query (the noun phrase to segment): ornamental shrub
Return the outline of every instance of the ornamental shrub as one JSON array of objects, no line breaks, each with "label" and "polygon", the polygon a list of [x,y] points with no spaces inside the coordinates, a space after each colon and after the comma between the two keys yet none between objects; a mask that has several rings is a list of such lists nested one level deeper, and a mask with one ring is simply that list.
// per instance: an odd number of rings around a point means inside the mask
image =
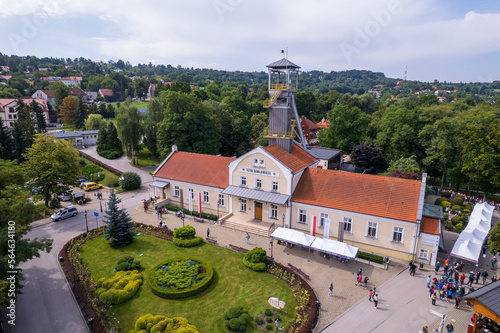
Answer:
[{"label": "ornamental shrub", "polygon": [[176,246],[181,247],[194,247],[202,244],[204,241],[202,237],[197,237],[190,239],[183,239],[175,238],[174,236],[173,242]]},{"label": "ornamental shrub", "polygon": [[267,317],[273,316],[272,315],[272,311],[269,309],[265,309],[265,311],[264,312]]},{"label": "ornamental shrub", "polygon": [[189,225],[186,225],[186,226],[179,228],[177,228],[174,232],[174,236],[175,238],[186,239],[190,239],[194,237],[195,237],[196,232],[195,228]]},{"label": "ornamental shrub", "polygon": [[140,188],[141,182],[142,182],[140,177],[137,173],[133,172],[124,172],[121,176],[119,184],[125,190],[132,190]]},{"label": "ornamental shrub", "polygon": [[459,223],[461,222],[461,218],[458,216],[453,216],[451,219],[452,224],[455,226]]},{"label": "ornamental shrub", "polygon": [[251,324],[253,319],[248,315],[248,311],[241,306],[230,307],[223,316],[225,322],[224,326],[231,331],[236,332],[243,332],[246,330],[247,326]]},{"label": "ornamental shrub", "polygon": [[97,176],[100,171],[102,174],[103,169],[97,165],[95,164],[86,164],[82,169],[82,175],[87,179],[91,179],[92,174]]},{"label": "ornamental shrub", "polygon": [[257,316],[255,319],[256,324],[258,325],[262,325],[264,321],[260,316]]},{"label": "ornamental shrub", "polygon": [[140,271],[141,267],[140,261],[134,261],[134,257],[128,256],[127,256],[119,260],[118,261],[116,267],[115,265],[115,270],[118,271],[126,271],[135,270]]},{"label": "ornamental shrub", "polygon": [[117,176],[113,174],[109,174],[105,177],[104,181],[104,185],[108,187],[117,187],[119,184],[119,180],[118,176]]},{"label": "ornamental shrub", "polygon": [[444,199],[441,203],[441,205],[444,211],[447,207],[451,207],[451,203],[447,201],[444,201]]},{"label": "ornamental shrub", "polygon": [[453,211],[459,211],[463,208],[459,205],[453,205],[451,209]]},{"label": "ornamental shrub", "polygon": [[156,333],[179,332],[194,333],[200,333],[198,329],[194,325],[190,324],[186,318],[182,317],[178,317],[170,318],[160,315],[155,316],[148,314],[137,319],[133,330],[128,333],[143,333],[147,332]]},{"label": "ornamental shrub", "polygon": [[451,196],[451,192],[445,192],[447,191],[443,192],[441,196],[445,198],[450,198]]},{"label": "ornamental shrub", "polygon": [[464,228],[463,224],[462,223],[458,223],[455,227],[455,229],[457,233],[461,233]]},{"label": "ornamental shrub", "polygon": [[106,301],[109,304],[118,304],[124,302],[133,297],[138,290],[143,281],[142,276],[138,271],[134,270],[135,271],[120,271],[115,274],[115,276],[109,279],[105,278],[98,279],[96,287],[98,288],[96,293],[100,300]]},{"label": "ornamental shrub", "polygon": [[271,317],[267,317],[266,320],[267,323],[269,323],[273,322],[273,319]]},{"label": "ornamental shrub", "polygon": [[270,331],[273,330],[273,326],[271,324],[267,324],[266,326],[266,330]]},{"label": "ornamental shrub", "polygon": [[463,205],[463,204],[465,200],[466,199],[462,196],[455,196],[451,201],[452,204],[455,205],[459,205],[459,206]]},{"label": "ornamental shrub", "polygon": [[468,209],[463,209],[463,213],[469,214],[472,212]]},{"label": "ornamental shrub", "polygon": [[244,257],[243,260],[244,265],[251,269],[255,271],[265,271],[266,267],[265,263],[266,259],[266,251],[263,249],[259,247],[255,247],[255,248],[247,252]]},{"label": "ornamental shrub", "polygon": [[361,259],[362,259],[377,263],[382,264],[384,263],[384,258],[381,256],[374,254],[358,251],[357,257]]},{"label": "ornamental shrub", "polygon": [[441,205],[441,202],[445,199],[441,198],[437,198],[434,204],[435,205]]}]

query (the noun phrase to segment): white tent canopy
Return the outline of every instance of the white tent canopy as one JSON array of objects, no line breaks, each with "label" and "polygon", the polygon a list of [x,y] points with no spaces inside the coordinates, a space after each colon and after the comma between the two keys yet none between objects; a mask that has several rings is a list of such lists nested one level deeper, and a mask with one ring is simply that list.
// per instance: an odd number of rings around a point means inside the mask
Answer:
[{"label": "white tent canopy", "polygon": [[352,259],[356,257],[359,248],[357,248],[335,240],[320,238],[308,235],[296,230],[279,227],[272,233],[270,237],[286,242],[305,247],[311,249],[334,255],[345,258]]},{"label": "white tent canopy", "polygon": [[480,204],[476,204],[473,211],[470,216],[467,226],[459,236],[451,252],[451,256],[477,263],[481,254],[482,247],[491,227],[491,223],[494,207],[486,203],[482,203]]}]

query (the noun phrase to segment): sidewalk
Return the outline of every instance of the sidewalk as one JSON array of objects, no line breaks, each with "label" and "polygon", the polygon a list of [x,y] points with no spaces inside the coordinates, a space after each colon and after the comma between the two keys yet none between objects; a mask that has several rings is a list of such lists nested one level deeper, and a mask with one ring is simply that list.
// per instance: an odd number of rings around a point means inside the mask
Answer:
[{"label": "sidewalk", "polygon": [[[403,266],[390,266],[388,270],[379,269],[352,261],[348,263],[342,263],[334,258],[328,260],[317,252],[304,249],[300,247],[287,248],[274,242],[272,248],[272,254],[276,261],[286,266],[290,263],[300,268],[311,277],[309,282],[321,303],[321,309],[317,332],[325,327],[361,300],[366,299],[370,288],[382,285],[402,270]],[[270,238],[251,234],[249,246],[246,242],[245,233],[217,225],[210,222],[197,222],[190,218],[186,217],[185,224],[195,227],[198,236],[205,238],[207,228],[210,228],[210,238],[217,240],[217,245],[228,248],[229,244],[251,249],[258,246],[264,249],[271,255],[271,247]],[[157,226],[161,220],[171,229],[182,227],[182,220],[176,217],[174,213],[163,214],[163,219],[157,219],[154,210],[143,213],[142,206],[138,205],[135,214],[131,212],[131,216],[134,221]],[[370,279],[368,285],[368,289],[355,285],[356,273],[360,267],[363,271],[363,276],[368,275]],[[328,297],[328,287],[332,281],[334,285],[333,297]]]}]

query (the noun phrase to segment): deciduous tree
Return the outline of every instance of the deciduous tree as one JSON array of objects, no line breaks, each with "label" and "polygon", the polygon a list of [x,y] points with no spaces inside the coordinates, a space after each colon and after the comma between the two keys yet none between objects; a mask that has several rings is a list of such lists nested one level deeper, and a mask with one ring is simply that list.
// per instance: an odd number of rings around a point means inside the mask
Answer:
[{"label": "deciduous tree", "polygon": [[128,157],[134,158],[134,156],[139,150],[140,141],[142,137],[141,115],[138,111],[137,107],[133,105],[129,97],[126,102],[122,103],[116,111],[117,129],[125,151]]},{"label": "deciduous tree", "polygon": [[62,103],[59,108],[59,113],[62,118],[62,121],[67,124],[73,124],[75,118],[75,114],[78,107],[79,102],[77,97],[73,96],[67,96],[62,102]]},{"label": "deciduous tree", "polygon": [[382,171],[384,168],[383,154],[380,148],[371,146],[364,143],[362,143],[353,148],[350,156],[352,163],[356,166],[364,169],[367,173],[372,174],[376,174]]}]

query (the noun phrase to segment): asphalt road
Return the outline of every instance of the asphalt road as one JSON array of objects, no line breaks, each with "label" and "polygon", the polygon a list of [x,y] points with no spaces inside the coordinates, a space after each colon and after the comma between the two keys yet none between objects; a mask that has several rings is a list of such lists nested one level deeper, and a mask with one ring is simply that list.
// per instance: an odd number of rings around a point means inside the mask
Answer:
[{"label": "asphalt road", "polygon": [[[57,222],[46,219],[33,223],[33,229],[27,234],[26,238],[50,238],[54,239],[53,248],[50,253],[43,252],[40,256],[20,265],[24,278],[22,294],[18,296],[15,312],[16,316],[15,326],[8,324],[4,311],[1,316],[5,332],[10,333],[42,332],[47,333],[80,333],[89,332],[87,325],[70,290],[71,286],[67,282],[63,275],[58,262],[58,254],[63,245],[69,240],[81,233],[86,231],[86,224],[84,211],[87,210],[87,217],[89,230],[96,228],[97,224],[94,212],[98,212],[98,224],[102,227],[102,217],[98,200],[94,200],[83,206],[77,205],[79,215]],[[146,198],[148,191],[147,186],[143,185],[140,190],[124,194],[120,196],[123,200],[121,205],[132,213],[141,200],[138,196]],[[103,206],[109,195],[104,193]]]}]

